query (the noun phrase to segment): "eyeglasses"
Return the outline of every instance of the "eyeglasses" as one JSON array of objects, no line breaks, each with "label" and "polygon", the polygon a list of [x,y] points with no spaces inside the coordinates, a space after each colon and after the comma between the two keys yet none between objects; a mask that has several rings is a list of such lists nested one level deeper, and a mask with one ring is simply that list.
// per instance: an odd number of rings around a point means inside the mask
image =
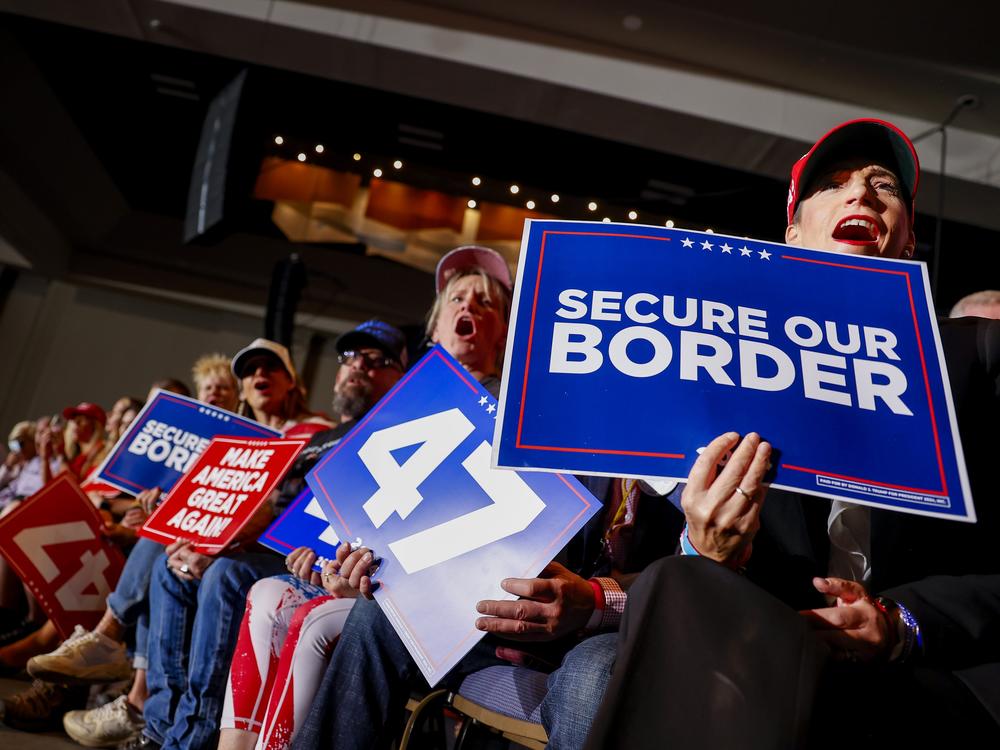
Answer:
[{"label": "eyeglasses", "polygon": [[387,367],[393,367],[402,369],[400,363],[394,358],[385,355],[380,352],[365,352],[348,350],[342,353],[338,354],[338,361],[340,365],[349,365],[360,359],[362,365],[365,370],[379,369]]}]

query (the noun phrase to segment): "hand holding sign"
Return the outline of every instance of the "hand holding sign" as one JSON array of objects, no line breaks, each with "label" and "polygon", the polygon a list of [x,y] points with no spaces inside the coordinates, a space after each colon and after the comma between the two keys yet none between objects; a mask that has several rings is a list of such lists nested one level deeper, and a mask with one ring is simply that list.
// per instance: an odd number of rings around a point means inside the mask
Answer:
[{"label": "hand holding sign", "polygon": [[517,640],[552,640],[584,629],[594,609],[594,592],[588,581],[557,563],[551,562],[535,579],[506,579],[500,583],[503,590],[520,598],[513,601],[484,600],[477,603],[477,612],[489,616],[477,619],[476,627],[482,631]]},{"label": "hand holding sign", "polygon": [[195,551],[214,555],[228,547],[242,527],[250,521],[305,445],[304,441],[287,439],[257,440],[228,438],[215,438],[143,526],[139,534],[163,543],[179,539],[193,541]]},{"label": "hand holding sign", "polygon": [[280,433],[252,420],[174,393],[157,389],[95,473],[97,478],[132,495],[156,486],[168,492],[180,477],[193,463],[215,436],[255,437],[259,438],[280,437]]},{"label": "hand holding sign", "polygon": [[[767,489],[761,482],[768,469],[771,447],[755,433],[750,433],[741,442],[737,433],[727,433],[712,441],[695,462],[682,495],[681,504],[686,516],[689,541],[701,555],[731,566],[742,564],[749,558],[750,546],[759,526],[759,514]],[[718,467],[725,453],[736,448],[720,473]]]},{"label": "hand holding sign", "polygon": [[772,481],[775,487],[910,513],[970,521],[975,518],[925,266],[912,261],[838,254],[753,240],[658,227],[530,220],[525,229],[512,310],[493,466],[623,476],[684,478],[694,464],[697,449],[723,430],[759,431],[782,452]]},{"label": "hand holding sign", "polygon": [[[539,587],[530,618],[512,628],[539,625],[554,631],[562,627],[566,584],[559,575],[543,582],[531,581],[599,507],[593,497],[575,479],[552,474],[527,474],[490,469],[489,461],[496,402],[440,347],[433,348],[342,441],[321,459],[307,479],[329,520],[341,539],[358,539],[358,548],[350,551],[345,544],[324,571],[341,573],[323,581],[328,589],[374,596],[429,682],[434,685],[484,634],[475,627],[477,602],[513,599],[517,594],[500,586],[505,578],[515,587]],[[374,587],[370,568],[379,563]],[[591,610],[594,596],[586,584]]]}]

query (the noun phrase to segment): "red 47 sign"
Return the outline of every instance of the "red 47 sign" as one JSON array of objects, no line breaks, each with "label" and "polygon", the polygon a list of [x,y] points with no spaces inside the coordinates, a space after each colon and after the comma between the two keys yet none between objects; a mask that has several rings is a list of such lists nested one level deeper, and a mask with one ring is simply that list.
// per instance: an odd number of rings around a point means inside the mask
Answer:
[{"label": "red 47 sign", "polygon": [[99,533],[104,521],[72,477],[64,473],[25,501],[15,510],[0,521],[0,551],[37,599],[62,636],[68,637],[77,623],[91,630],[105,611],[107,595],[114,589],[124,564],[124,557],[115,545]]}]

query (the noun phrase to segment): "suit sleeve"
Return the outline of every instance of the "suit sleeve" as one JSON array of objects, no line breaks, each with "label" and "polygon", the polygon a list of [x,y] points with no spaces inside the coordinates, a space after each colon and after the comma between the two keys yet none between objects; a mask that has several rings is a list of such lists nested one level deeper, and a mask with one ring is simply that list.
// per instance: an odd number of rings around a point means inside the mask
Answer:
[{"label": "suit sleeve", "polygon": [[1000,661],[1000,574],[989,575],[935,576],[886,590],[883,594],[907,607],[919,622],[925,650],[919,660],[929,666],[956,669],[982,663]]},{"label": "suit sleeve", "polygon": [[954,669],[987,662],[1000,662],[1000,566],[996,545],[1000,543],[1000,516],[993,507],[1000,499],[1000,475],[998,459],[1000,453],[1000,321],[967,318],[941,321],[946,353],[958,356],[948,363],[953,388],[957,388],[956,401],[964,406],[959,417],[968,470],[979,517],[978,529],[963,536],[946,526],[939,527],[938,545],[940,553],[952,559],[963,559],[966,575],[932,576],[888,589],[882,593],[909,608],[919,622],[924,642],[923,660],[929,665]]}]

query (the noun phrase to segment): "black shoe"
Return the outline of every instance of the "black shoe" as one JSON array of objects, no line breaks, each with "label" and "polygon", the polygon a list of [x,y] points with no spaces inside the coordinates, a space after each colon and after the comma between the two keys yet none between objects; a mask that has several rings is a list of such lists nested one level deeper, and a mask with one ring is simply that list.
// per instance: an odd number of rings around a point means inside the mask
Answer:
[{"label": "black shoe", "polygon": [[23,618],[17,621],[5,623],[6,625],[0,632],[0,647],[18,641],[34,632],[40,628],[40,624],[26,618]]},{"label": "black shoe", "polygon": [[159,750],[162,745],[143,733],[137,737],[122,743],[118,745],[116,750]]},{"label": "black shoe", "polygon": [[70,688],[36,680],[30,686],[21,692],[4,700],[4,723],[13,728],[29,732],[46,730],[61,727],[62,716],[68,711],[85,707],[89,689],[85,687]]}]

